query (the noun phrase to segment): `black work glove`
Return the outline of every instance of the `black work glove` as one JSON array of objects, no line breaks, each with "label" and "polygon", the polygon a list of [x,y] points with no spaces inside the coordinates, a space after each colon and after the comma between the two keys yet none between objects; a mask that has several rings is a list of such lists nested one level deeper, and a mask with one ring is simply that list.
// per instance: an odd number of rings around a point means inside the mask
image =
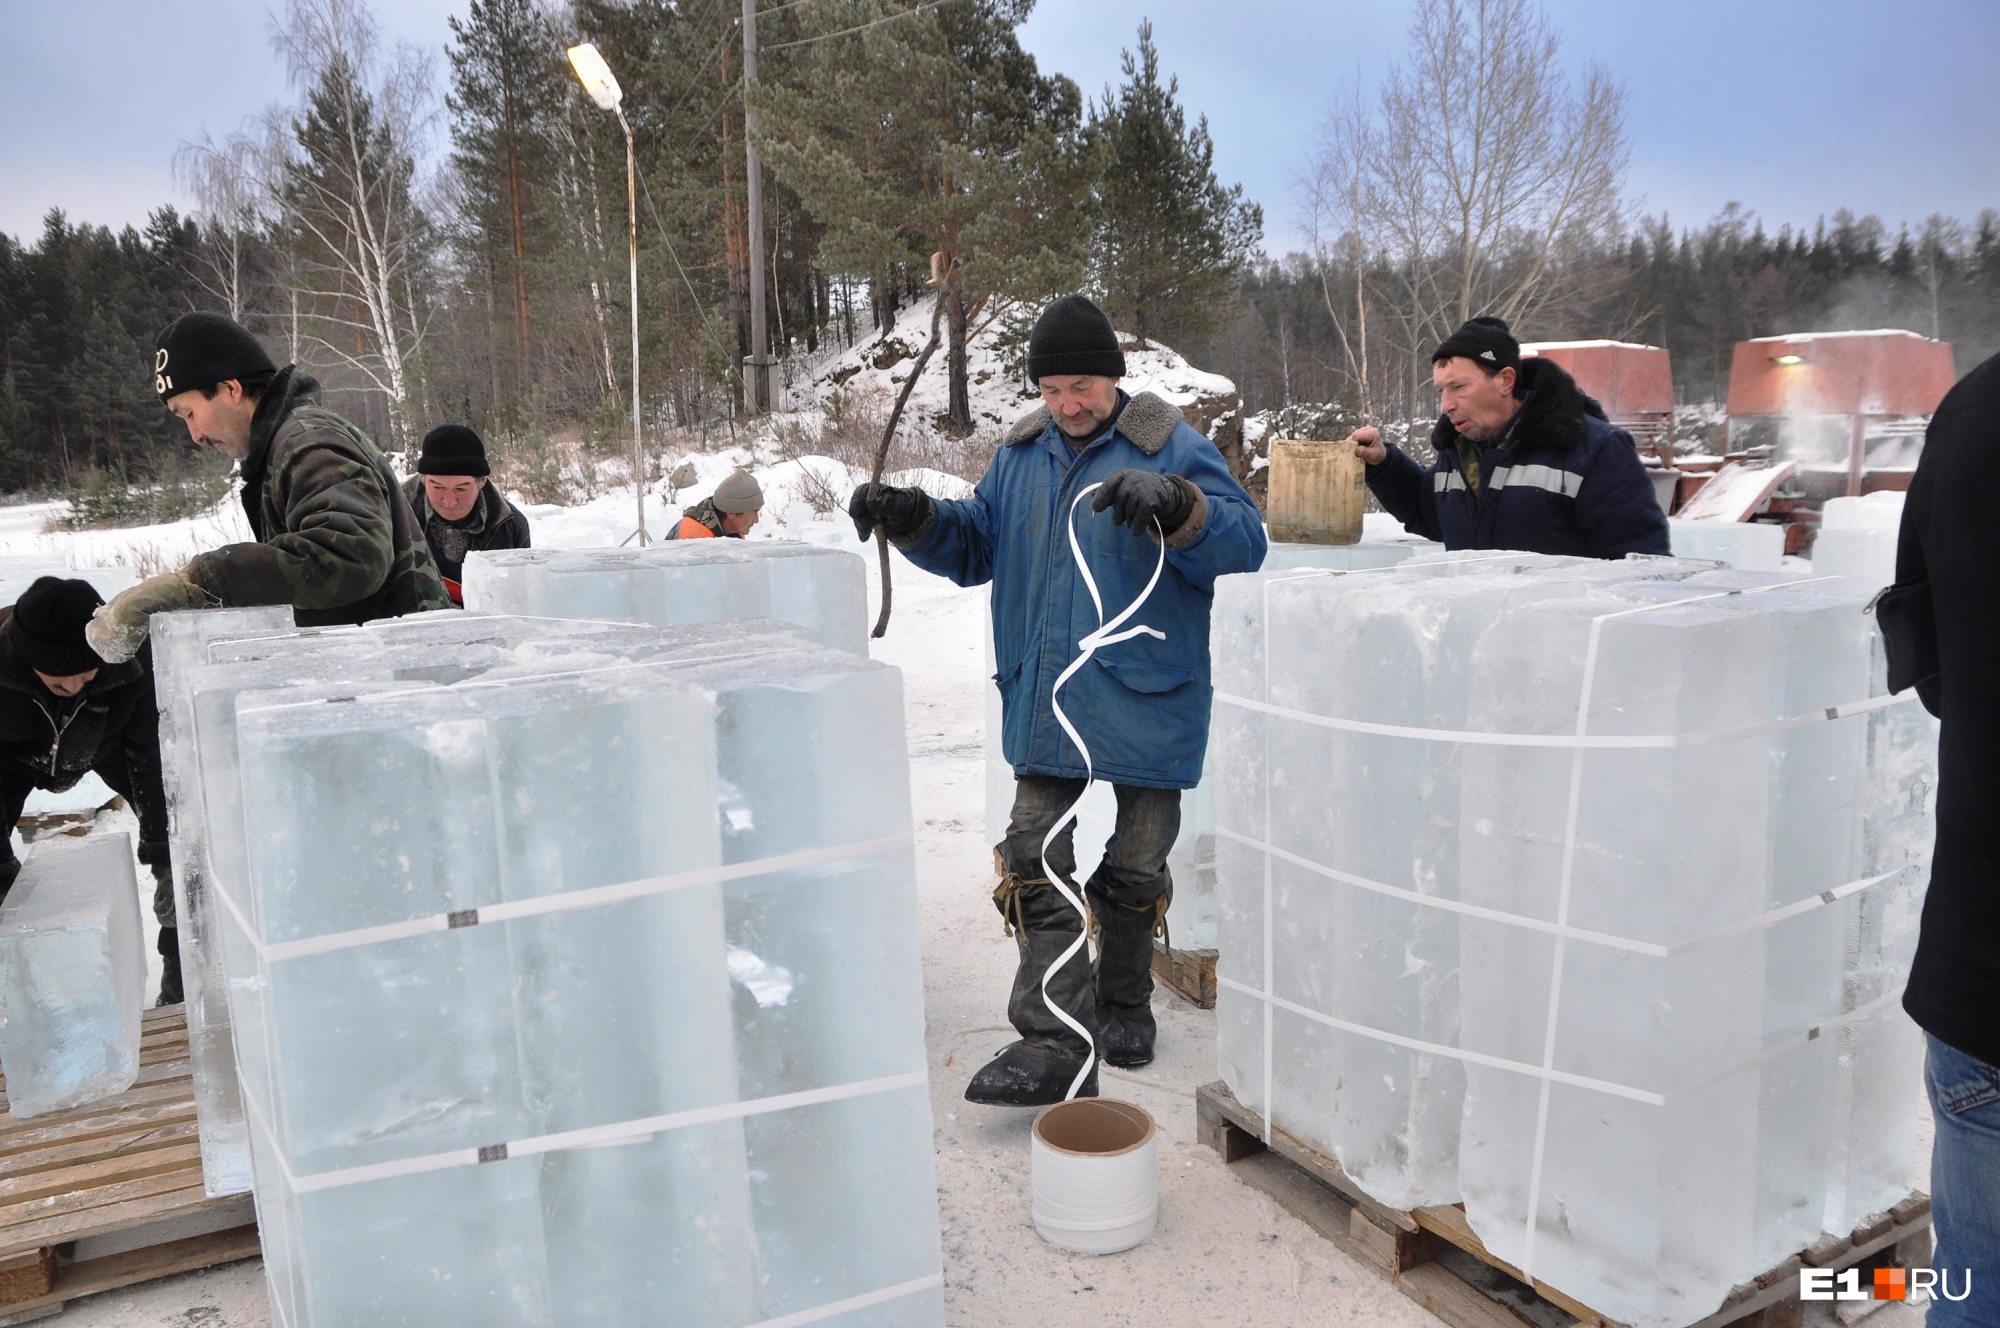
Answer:
[{"label": "black work glove", "polygon": [[1137,533],[1151,533],[1153,521],[1157,521],[1162,535],[1172,535],[1193,513],[1195,499],[1188,486],[1172,475],[1127,468],[1115,472],[1104,481],[1091,504],[1096,513],[1111,507],[1114,521]]},{"label": "black work glove", "polygon": [[921,488],[863,484],[854,489],[848,508],[849,514],[854,521],[859,539],[865,543],[871,540],[877,525],[892,540],[906,539],[915,534],[932,515],[933,501]]}]

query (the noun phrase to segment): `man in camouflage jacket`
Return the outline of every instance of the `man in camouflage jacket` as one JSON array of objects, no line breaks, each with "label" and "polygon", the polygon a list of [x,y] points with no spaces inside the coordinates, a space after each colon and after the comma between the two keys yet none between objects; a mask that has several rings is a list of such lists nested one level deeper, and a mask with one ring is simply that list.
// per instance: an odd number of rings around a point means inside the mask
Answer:
[{"label": "man in camouflage jacket", "polygon": [[91,626],[91,645],[109,662],[129,660],[143,642],[151,613],[180,609],[290,604],[300,626],[351,624],[451,605],[419,524],[383,455],[359,428],[319,404],[319,384],[294,365],[277,371],[249,332],[220,314],[197,313],[182,316],[162,334],[155,358],[155,389],[172,412],[186,421],[192,438],[240,461],[244,508],[257,543],[231,545],[199,555],[183,568],[152,577],[100,609]]}]

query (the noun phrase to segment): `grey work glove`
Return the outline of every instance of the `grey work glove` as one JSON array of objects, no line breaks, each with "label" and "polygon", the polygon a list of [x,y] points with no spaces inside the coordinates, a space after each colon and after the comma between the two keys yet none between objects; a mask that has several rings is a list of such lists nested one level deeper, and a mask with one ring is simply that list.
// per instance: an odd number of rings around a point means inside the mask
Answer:
[{"label": "grey work glove", "polygon": [[1114,522],[1125,526],[1134,533],[1151,533],[1152,524],[1157,520],[1162,536],[1171,536],[1194,511],[1196,499],[1191,487],[1174,475],[1127,468],[1112,473],[1102,484],[1091,504],[1094,512],[1112,508]]},{"label": "grey work glove", "polygon": [[209,607],[210,597],[186,575],[186,569],[157,574],[122,593],[95,611],[84,632],[92,651],[108,663],[123,663],[135,657],[147,639],[150,617],[156,613]]}]

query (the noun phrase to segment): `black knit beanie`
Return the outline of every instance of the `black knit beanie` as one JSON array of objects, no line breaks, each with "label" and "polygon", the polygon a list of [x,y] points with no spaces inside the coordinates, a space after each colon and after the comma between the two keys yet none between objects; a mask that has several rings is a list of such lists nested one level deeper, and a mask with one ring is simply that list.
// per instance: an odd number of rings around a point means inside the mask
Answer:
[{"label": "black knit beanie", "polygon": [[200,311],[179,316],[157,338],[154,361],[155,389],[163,402],[180,392],[207,388],[230,379],[241,380],[257,373],[276,373],[276,367],[255,336],[235,321],[219,313]]},{"label": "black knit beanie", "polygon": [[1519,368],[1520,348],[1507,323],[1498,317],[1478,316],[1469,320],[1443,341],[1433,353],[1432,364],[1458,357],[1470,358],[1481,364],[1489,374],[1508,367]]},{"label": "black knit beanie", "polygon": [[1099,307],[1082,295],[1072,294],[1057,299],[1037,318],[1030,335],[1026,368],[1029,379],[1035,382],[1050,375],[1095,375],[1118,378],[1126,374],[1125,360],[1110,321]]},{"label": "black knit beanie", "polygon": [[490,468],[481,437],[472,428],[457,424],[442,424],[431,429],[423,438],[417,469],[420,474],[447,476],[489,476]]},{"label": "black knit beanie", "polygon": [[20,597],[7,624],[7,638],[16,653],[35,671],[55,677],[73,676],[103,667],[104,661],[87,645],[84,628],[103,601],[94,587],[86,581],[45,576],[36,580]]}]

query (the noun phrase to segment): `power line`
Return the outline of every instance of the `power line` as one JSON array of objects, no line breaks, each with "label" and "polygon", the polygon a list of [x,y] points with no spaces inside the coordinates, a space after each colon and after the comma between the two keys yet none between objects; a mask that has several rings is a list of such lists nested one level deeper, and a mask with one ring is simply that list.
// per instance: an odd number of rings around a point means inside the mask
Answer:
[{"label": "power line", "polygon": [[860,32],[940,6],[951,0],[926,0],[910,9],[889,15],[849,28],[812,37],[795,40],[760,48],[766,51],[772,51],[811,44]]}]

